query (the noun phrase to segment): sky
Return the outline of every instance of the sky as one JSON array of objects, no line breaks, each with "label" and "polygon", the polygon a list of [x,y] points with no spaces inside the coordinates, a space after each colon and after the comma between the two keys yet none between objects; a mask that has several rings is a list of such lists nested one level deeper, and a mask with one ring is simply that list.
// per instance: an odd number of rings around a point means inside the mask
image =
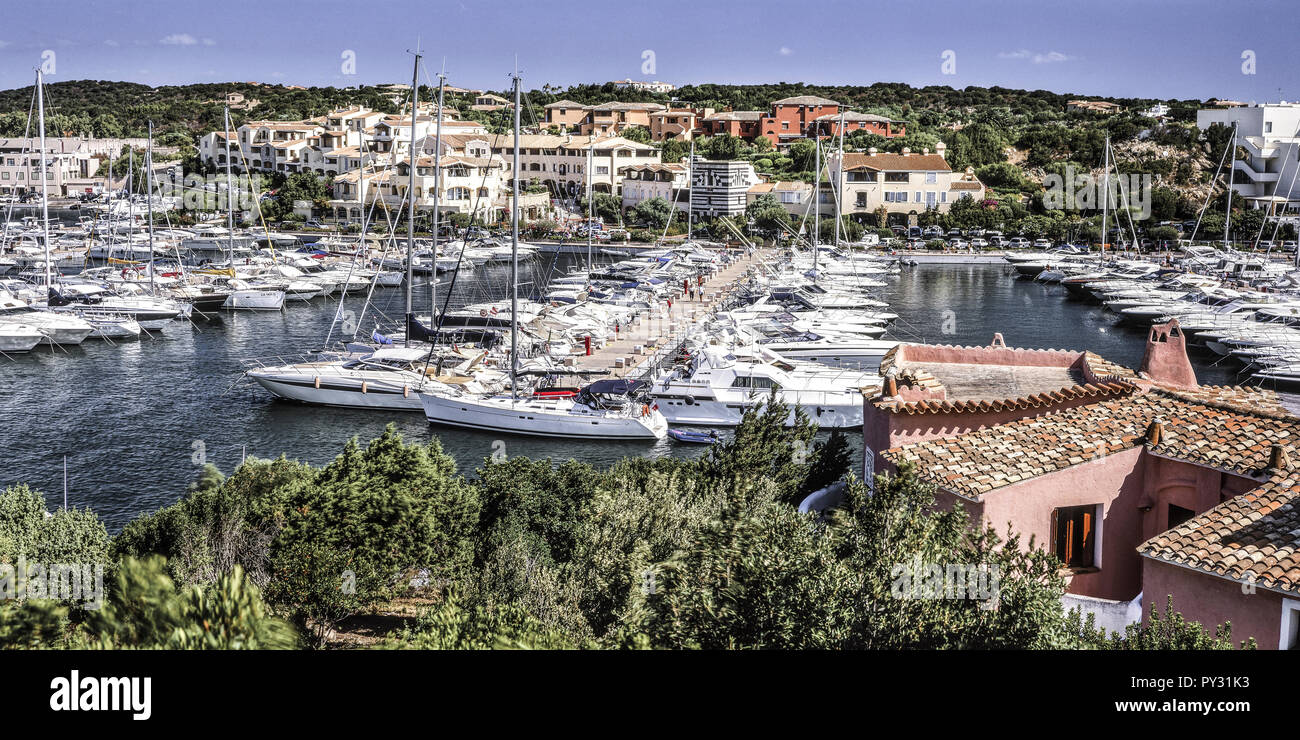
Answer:
[{"label": "sky", "polygon": [[314,0],[307,2],[88,0],[8,3],[0,29],[0,89],[27,86],[44,59],[50,82],[79,79],[122,80],[157,85],[236,81],[341,86],[411,81],[410,48],[424,50],[427,83],[443,68],[451,85],[503,91],[517,62],[525,89],[632,78],[684,84],[802,82],[813,84],[907,83],[912,85],[993,86],[1121,97],[1263,100],[1300,99],[1300,0],[867,0],[803,3],[786,0],[527,3],[425,0]]}]

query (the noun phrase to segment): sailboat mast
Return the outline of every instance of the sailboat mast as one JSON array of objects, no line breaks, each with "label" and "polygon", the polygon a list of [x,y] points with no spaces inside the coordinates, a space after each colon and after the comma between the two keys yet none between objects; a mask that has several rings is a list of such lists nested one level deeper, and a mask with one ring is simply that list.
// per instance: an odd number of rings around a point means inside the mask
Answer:
[{"label": "sailboat mast", "polygon": [[692,138],[688,160],[688,176],[689,180],[688,199],[688,226],[687,241],[692,240],[693,226],[694,175],[693,171],[695,143]]},{"label": "sailboat mast", "polygon": [[440,165],[441,147],[441,132],[444,98],[445,74],[440,72],[438,76],[439,80],[435,127],[435,146],[432,226],[433,240],[433,265],[430,274],[430,321],[436,324],[437,276],[437,268],[439,225],[439,206],[441,182],[441,169]]},{"label": "sailboat mast", "polygon": [[[408,199],[408,222],[406,286],[406,316],[408,330],[413,313],[413,274],[415,199],[415,179],[417,163],[415,147],[416,125],[418,107],[419,65],[421,56],[417,51],[415,55],[412,89],[410,157],[410,168],[407,195]],[[404,345],[410,347],[409,330],[404,340]]]},{"label": "sailboat mast", "polygon": [[813,141],[815,149],[814,184],[813,192],[814,226],[812,244],[813,270],[815,275],[817,271],[820,215],[820,178],[821,164],[819,131],[814,129]]},{"label": "sailboat mast", "polygon": [[1107,135],[1103,159],[1103,179],[1102,198],[1103,208],[1101,230],[1101,245],[1100,258],[1104,261],[1105,255],[1108,221],[1109,191],[1108,193],[1109,182],[1108,178],[1109,168],[1109,138]]},{"label": "sailboat mast", "polygon": [[43,72],[38,68],[36,80],[38,104],[39,132],[39,157],[38,164],[41,175],[42,220],[44,239],[45,284],[47,290],[53,288],[51,263],[48,207],[46,150],[43,87]]},{"label": "sailboat mast", "polygon": [[146,157],[146,168],[148,208],[148,241],[149,263],[149,276],[150,294],[154,294],[154,255],[153,220],[153,204],[152,199],[154,190],[153,183],[152,140],[153,125],[151,119],[148,123],[148,135]]},{"label": "sailboat mast", "polygon": [[228,105],[224,110],[225,142],[227,190],[228,234],[228,256],[232,277],[234,269],[233,238],[233,187],[232,164],[230,152],[230,118]]},{"label": "sailboat mast", "polygon": [[1232,138],[1229,145],[1229,175],[1227,189],[1227,205],[1225,211],[1224,243],[1225,249],[1230,248],[1229,242],[1231,215],[1231,211],[1236,155],[1237,122],[1234,122]]},{"label": "sailboat mast", "polygon": [[588,202],[586,232],[587,230],[587,262],[588,280],[592,269],[592,244],[593,236],[592,232],[593,190],[591,178],[591,171],[594,164],[594,142],[588,142],[588,159],[585,172],[586,188],[586,197]]},{"label": "sailboat mast", "polygon": [[519,190],[521,186],[519,165],[520,127],[520,79],[517,70],[513,77],[514,91],[514,146],[512,166],[513,179],[511,216],[512,224],[511,287],[511,331],[510,380],[512,401],[517,398],[516,380],[518,340],[518,318],[517,307],[518,289]]},{"label": "sailboat mast", "polygon": [[835,247],[839,248],[842,214],[841,216],[844,155],[844,147],[843,143],[844,133],[844,113],[841,109],[839,120],[838,145],[838,164],[836,181],[833,188],[835,197]]}]

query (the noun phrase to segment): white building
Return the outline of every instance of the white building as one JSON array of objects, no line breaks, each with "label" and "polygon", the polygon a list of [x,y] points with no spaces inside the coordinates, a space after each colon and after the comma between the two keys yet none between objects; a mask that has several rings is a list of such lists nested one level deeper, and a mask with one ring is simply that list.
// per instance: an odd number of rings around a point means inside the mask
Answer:
[{"label": "white building", "polygon": [[665,93],[670,92],[675,89],[675,86],[669,83],[657,81],[637,81],[629,79],[617,81],[613,81],[612,84],[621,89],[629,89],[644,90],[656,93]]},{"label": "white building", "polygon": [[681,206],[686,205],[685,194],[688,190],[688,170],[684,164],[664,163],[654,163],[626,166],[619,171],[622,178],[622,209],[626,211],[647,200],[662,198],[670,203],[676,202]]},{"label": "white building", "polygon": [[761,181],[750,162],[743,160],[706,160],[696,156],[691,166],[690,206],[694,214],[709,216],[736,216],[744,213],[750,189]]},{"label": "white building", "polygon": [[[977,201],[984,198],[986,189],[969,167],[964,173],[955,173],[945,159],[945,144],[939,142],[934,153],[925,148],[919,153],[906,148],[899,154],[879,152],[876,148],[870,148],[867,153],[846,153],[843,158],[843,171],[841,180],[840,157],[832,157],[826,169],[832,187],[837,184],[842,196],[841,213],[862,222],[883,206],[888,214],[915,216],[929,209],[946,212],[963,196],[968,195]],[[824,214],[834,214],[835,198],[830,187],[824,186],[819,198],[819,209]]]},{"label": "white building", "polygon": [[97,154],[85,140],[76,138],[46,138],[45,158],[39,154],[39,137],[0,139],[0,194],[10,195],[41,190],[42,185],[41,164],[43,158],[46,166],[45,187],[51,196],[72,195],[85,190],[88,180],[98,173],[101,161],[108,154]]},{"label": "white building", "polygon": [[1250,202],[1254,208],[1268,208],[1272,213],[1300,209],[1300,104],[1284,102],[1273,104],[1252,104],[1247,106],[1198,110],[1197,126],[1204,130],[1216,122],[1230,127],[1237,124],[1237,145],[1247,151],[1247,159],[1235,161],[1235,169],[1232,175],[1234,193]]}]

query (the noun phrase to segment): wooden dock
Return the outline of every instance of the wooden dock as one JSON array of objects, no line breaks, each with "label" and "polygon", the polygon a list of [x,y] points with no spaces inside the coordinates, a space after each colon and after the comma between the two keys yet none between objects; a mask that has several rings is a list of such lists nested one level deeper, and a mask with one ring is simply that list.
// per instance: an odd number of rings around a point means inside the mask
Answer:
[{"label": "wooden dock", "polygon": [[715,308],[725,301],[756,267],[773,254],[775,250],[756,250],[706,276],[693,297],[683,294],[684,286],[678,285],[671,301],[671,308],[642,311],[631,326],[621,327],[616,339],[599,348],[593,347],[590,355],[576,355],[572,361],[574,370],[588,375],[602,371],[613,377],[635,377],[649,370],[649,365],[675,350],[695,327],[713,314]]}]

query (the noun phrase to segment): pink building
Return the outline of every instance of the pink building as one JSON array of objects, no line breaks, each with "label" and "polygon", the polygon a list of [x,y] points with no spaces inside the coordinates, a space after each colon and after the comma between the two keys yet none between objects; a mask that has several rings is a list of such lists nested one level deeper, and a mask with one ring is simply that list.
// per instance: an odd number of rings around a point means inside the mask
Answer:
[{"label": "pink building", "polygon": [[1292,470],[1293,445],[1300,436],[1300,420],[1282,408],[1275,394],[1251,388],[1198,386],[1176,321],[1152,328],[1142,365],[1135,373],[1087,352],[1007,348],[998,336],[990,347],[901,345],[881,364],[886,380],[880,396],[865,400],[864,461],[868,471],[908,462],[939,488],[940,506],[962,505],[973,517],[1005,533],[1010,530],[1054,552],[1064,565],[1070,594],[1123,605],[1141,595],[1144,614],[1173,595],[1175,609],[1209,627],[1231,620],[1235,641],[1255,636],[1261,647],[1295,647],[1300,637],[1300,469]]}]

